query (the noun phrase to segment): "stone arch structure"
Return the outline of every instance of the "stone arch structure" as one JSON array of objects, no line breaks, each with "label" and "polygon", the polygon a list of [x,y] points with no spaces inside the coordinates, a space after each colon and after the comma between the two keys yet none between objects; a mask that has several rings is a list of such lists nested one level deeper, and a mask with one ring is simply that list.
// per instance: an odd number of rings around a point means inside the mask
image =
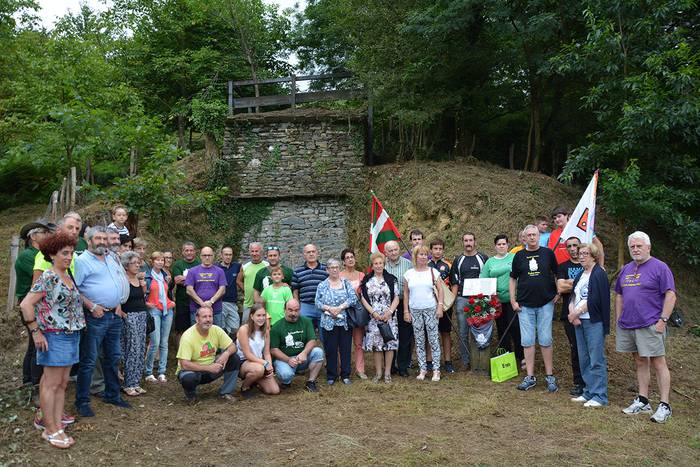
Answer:
[{"label": "stone arch structure", "polygon": [[366,114],[361,112],[333,111],[318,109],[299,109],[261,113],[237,114],[227,118],[222,156],[232,163],[235,178],[231,184],[231,195],[244,199],[258,199],[272,204],[270,211],[264,220],[244,233],[240,250],[246,253],[248,242],[259,241],[266,245],[280,245],[285,265],[297,265],[303,263],[302,250],[304,244],[312,242],[319,246],[320,259],[324,262],[330,257],[338,257],[340,252],[347,244],[346,216],[349,197],[364,189],[365,141]]}]

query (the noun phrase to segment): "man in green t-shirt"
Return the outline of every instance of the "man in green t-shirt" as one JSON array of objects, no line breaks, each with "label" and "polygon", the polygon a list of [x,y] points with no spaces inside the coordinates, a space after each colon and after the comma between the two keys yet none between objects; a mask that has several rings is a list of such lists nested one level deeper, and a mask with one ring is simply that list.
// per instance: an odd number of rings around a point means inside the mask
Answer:
[{"label": "man in green t-shirt", "polygon": [[316,381],[318,375],[323,365],[324,353],[320,347],[316,347],[316,337],[312,321],[308,318],[300,316],[300,303],[295,299],[290,299],[285,306],[285,317],[272,326],[270,332],[270,349],[276,374],[281,383],[283,388],[288,388],[295,374],[303,374],[308,368],[309,374],[305,387],[309,392],[318,392]]},{"label": "man in green t-shirt", "polygon": [[262,260],[262,253],[263,247],[261,243],[257,242],[253,242],[249,244],[249,252],[251,260],[242,265],[241,270],[237,277],[236,282],[238,288],[244,290],[244,302],[241,323],[247,322],[250,310],[254,303],[254,291],[253,287],[256,275],[260,270],[266,268],[268,265],[267,261]]},{"label": "man in green t-shirt", "polygon": [[278,266],[281,267],[284,275],[283,282],[290,287],[292,282],[293,270],[290,268],[280,264],[281,262],[281,254],[279,246],[266,246],[268,267],[258,271],[255,277],[253,286],[254,298],[254,303],[261,303],[261,295],[265,288],[273,284],[271,277],[271,272],[273,268]]},{"label": "man in green t-shirt", "polygon": [[[24,225],[20,232],[20,238],[26,242],[26,247],[18,256],[15,262],[14,266],[16,274],[16,283],[15,294],[17,298],[17,304],[21,302],[30,290],[32,283],[34,262],[37,254],[41,254],[39,251],[39,244],[46,236],[50,232],[50,228],[47,224],[40,222],[34,222]],[[27,384],[38,385],[42,374],[42,367],[36,364],[36,351],[32,333],[28,333],[28,345],[23,362],[23,384]]]},{"label": "man in green t-shirt", "polygon": [[185,281],[189,269],[201,264],[196,255],[196,248],[193,242],[187,241],[182,244],[182,258],[174,262],[172,269],[172,273],[175,286],[175,298],[176,306],[174,320],[174,324],[176,339],[176,343],[179,343],[180,336],[192,325],[190,314],[190,299],[187,293]]},{"label": "man in green t-shirt", "polygon": [[[220,396],[224,399],[231,401],[235,400],[233,395],[240,366],[240,360],[236,353],[237,347],[223,329],[213,324],[213,310],[207,306],[198,307],[195,315],[196,323],[182,334],[177,353],[178,364],[176,373],[183,388],[188,401],[193,402],[196,398],[196,389],[198,385],[209,384],[223,375],[223,383],[219,391]],[[217,357],[217,351],[222,351]]]}]

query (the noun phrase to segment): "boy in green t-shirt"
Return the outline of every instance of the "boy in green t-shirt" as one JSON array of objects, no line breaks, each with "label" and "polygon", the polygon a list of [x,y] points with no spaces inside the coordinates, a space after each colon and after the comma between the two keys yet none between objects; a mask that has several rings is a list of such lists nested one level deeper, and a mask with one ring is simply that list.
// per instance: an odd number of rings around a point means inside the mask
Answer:
[{"label": "boy in green t-shirt", "polygon": [[271,326],[281,319],[285,316],[285,303],[292,298],[292,292],[289,286],[283,283],[284,277],[284,273],[281,267],[277,266],[272,268],[271,273],[272,285],[265,288],[262,292],[261,297],[269,318]]},{"label": "boy in green t-shirt", "polygon": [[276,374],[281,383],[283,388],[288,388],[295,374],[304,373],[308,368],[309,374],[305,387],[309,392],[318,392],[316,379],[323,365],[324,353],[320,347],[316,347],[315,333],[312,321],[308,318],[299,316],[300,306],[298,301],[292,298],[286,302],[284,319],[280,319],[270,330],[270,349]]}]

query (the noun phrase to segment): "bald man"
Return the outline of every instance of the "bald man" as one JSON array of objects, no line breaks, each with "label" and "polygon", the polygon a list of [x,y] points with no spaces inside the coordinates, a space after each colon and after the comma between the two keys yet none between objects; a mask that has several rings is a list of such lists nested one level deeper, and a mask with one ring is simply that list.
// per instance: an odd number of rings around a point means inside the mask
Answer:
[{"label": "bald man", "polygon": [[190,299],[190,316],[192,325],[196,324],[195,314],[198,308],[203,307],[211,308],[214,314],[213,318],[213,322],[216,326],[223,327],[223,308],[221,299],[226,292],[226,288],[228,284],[225,273],[222,269],[214,264],[214,250],[210,247],[206,246],[201,249],[200,254],[201,264],[188,270],[185,280],[186,291]]}]

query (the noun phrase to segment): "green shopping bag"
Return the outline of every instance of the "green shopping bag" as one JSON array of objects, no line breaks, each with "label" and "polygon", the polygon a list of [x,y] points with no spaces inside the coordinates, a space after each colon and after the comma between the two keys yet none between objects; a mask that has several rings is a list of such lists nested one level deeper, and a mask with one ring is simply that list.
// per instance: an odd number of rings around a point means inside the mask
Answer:
[{"label": "green shopping bag", "polygon": [[515,356],[513,352],[506,352],[506,350],[502,348],[498,348],[495,356],[490,359],[491,379],[495,382],[503,382],[518,376],[518,369]]}]

